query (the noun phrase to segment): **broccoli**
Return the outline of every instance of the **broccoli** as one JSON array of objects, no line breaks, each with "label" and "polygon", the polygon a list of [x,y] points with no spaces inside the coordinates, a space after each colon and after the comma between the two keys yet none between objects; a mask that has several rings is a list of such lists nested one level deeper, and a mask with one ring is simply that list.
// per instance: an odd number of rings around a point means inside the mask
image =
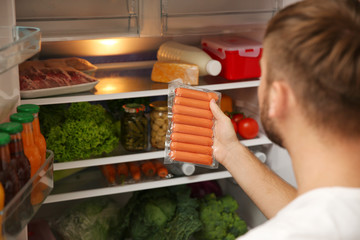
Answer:
[{"label": "broccoli", "polygon": [[128,237],[132,239],[163,240],[188,240],[193,234],[201,228],[201,223],[197,209],[199,200],[190,198],[191,189],[185,185],[167,188],[162,188],[138,192],[135,192],[132,197],[121,211],[119,218],[121,223],[117,230],[117,239],[124,239]]},{"label": "broccoli", "polygon": [[231,240],[247,232],[247,226],[245,222],[239,218],[235,211],[238,207],[237,203],[232,197],[228,195],[218,198],[213,193],[207,195],[201,200],[200,205],[199,214],[200,212],[200,219],[203,225],[201,231],[195,233],[196,239],[203,240]]},{"label": "broccoli", "polygon": [[85,102],[79,103],[72,103],[70,107],[64,112],[64,120],[59,124],[50,128],[47,140],[47,147],[53,151],[57,162],[63,162],[100,156],[105,153],[109,153],[113,151],[119,143],[119,138],[117,137],[112,117],[111,117],[101,105],[95,105]]}]

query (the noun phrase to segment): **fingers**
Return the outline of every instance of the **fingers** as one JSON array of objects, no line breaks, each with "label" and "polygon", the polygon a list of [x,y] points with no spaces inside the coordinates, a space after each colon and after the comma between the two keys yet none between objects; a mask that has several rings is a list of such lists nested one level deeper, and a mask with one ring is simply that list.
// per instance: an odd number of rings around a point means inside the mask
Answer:
[{"label": "fingers", "polygon": [[213,98],[210,102],[210,108],[216,120],[222,120],[220,119],[225,118],[227,117],[222,111],[216,103],[214,99]]}]

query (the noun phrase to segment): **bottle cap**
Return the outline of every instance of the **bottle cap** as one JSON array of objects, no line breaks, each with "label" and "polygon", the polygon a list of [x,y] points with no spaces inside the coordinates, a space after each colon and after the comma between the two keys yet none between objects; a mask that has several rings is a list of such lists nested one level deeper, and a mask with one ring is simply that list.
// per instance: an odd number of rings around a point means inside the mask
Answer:
[{"label": "bottle cap", "polygon": [[2,132],[0,132],[0,145],[5,145],[9,143],[10,141],[10,135],[6,133]]},{"label": "bottle cap", "polygon": [[21,132],[23,129],[23,127],[21,123],[17,122],[6,122],[1,124],[0,125],[0,132],[4,132],[10,134],[15,134]]},{"label": "bottle cap", "polygon": [[34,119],[33,115],[29,113],[24,113],[20,112],[22,113],[15,113],[10,116],[10,120],[13,122],[25,123],[29,123],[33,121]]},{"label": "bottle cap", "polygon": [[17,112],[25,112],[35,114],[33,113],[38,113],[40,109],[41,108],[37,105],[33,104],[22,104],[17,107]]},{"label": "bottle cap", "polygon": [[266,154],[262,152],[255,152],[254,155],[263,163],[265,163],[267,158]]},{"label": "bottle cap", "polygon": [[195,166],[193,164],[185,163],[181,166],[181,168],[184,174],[188,176],[193,174],[195,171]]},{"label": "bottle cap", "polygon": [[222,66],[220,62],[216,60],[211,60],[207,63],[206,67],[206,71],[207,71],[209,75],[216,76],[221,72]]}]

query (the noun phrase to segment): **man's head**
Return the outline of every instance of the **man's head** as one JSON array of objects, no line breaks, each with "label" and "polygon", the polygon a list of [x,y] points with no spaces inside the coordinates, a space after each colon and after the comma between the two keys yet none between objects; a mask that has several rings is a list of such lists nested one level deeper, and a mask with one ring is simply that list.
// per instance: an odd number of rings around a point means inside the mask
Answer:
[{"label": "man's head", "polygon": [[282,10],[269,22],[264,39],[264,58],[262,62],[266,69],[266,74],[262,76],[265,83],[263,95],[260,99],[262,107],[262,119],[264,127],[269,132],[270,138],[280,144],[282,138],[265,112],[269,106],[268,91],[271,85],[276,81],[285,81],[290,87],[307,121],[321,130],[332,131],[340,136],[360,138],[360,2],[356,0],[303,0]]}]

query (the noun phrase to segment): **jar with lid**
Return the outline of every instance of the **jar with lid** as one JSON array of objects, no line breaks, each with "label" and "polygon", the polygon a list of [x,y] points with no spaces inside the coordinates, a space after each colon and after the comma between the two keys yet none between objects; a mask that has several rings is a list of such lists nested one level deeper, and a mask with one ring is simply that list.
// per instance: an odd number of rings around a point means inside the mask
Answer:
[{"label": "jar with lid", "polygon": [[148,146],[148,122],[146,117],[144,113],[145,107],[143,104],[132,103],[123,105],[124,113],[122,122],[121,137],[122,146],[129,151],[139,151],[146,150]]},{"label": "jar with lid", "polygon": [[167,101],[155,101],[150,104],[151,110],[150,116],[151,126],[151,144],[154,148],[163,149],[165,148],[165,140],[168,124],[168,113]]}]

